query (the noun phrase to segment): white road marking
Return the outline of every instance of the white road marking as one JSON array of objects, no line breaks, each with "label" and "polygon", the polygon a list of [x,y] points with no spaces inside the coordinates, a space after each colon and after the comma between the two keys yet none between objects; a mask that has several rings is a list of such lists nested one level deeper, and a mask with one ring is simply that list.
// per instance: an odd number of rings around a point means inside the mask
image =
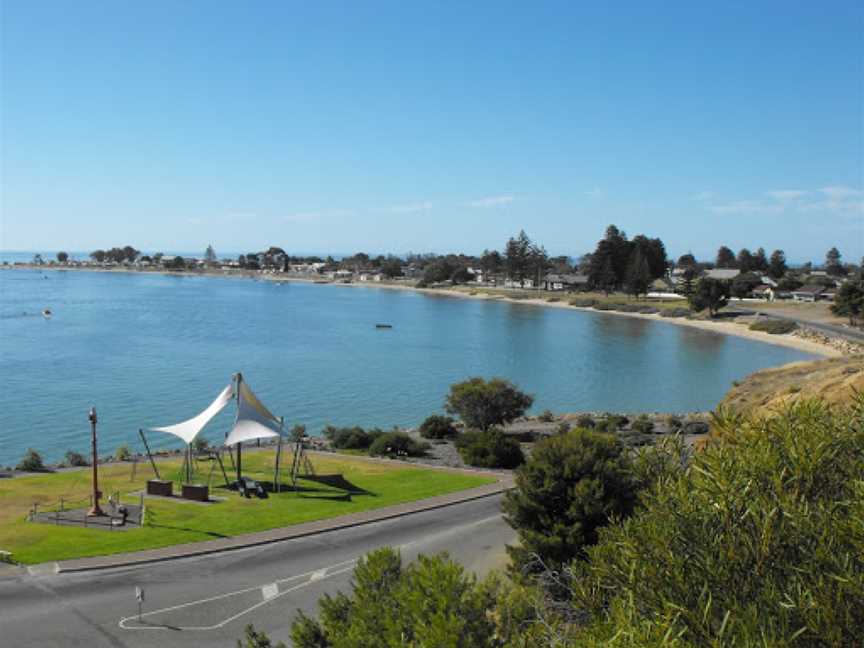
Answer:
[{"label": "white road marking", "polygon": [[311,575],[309,580],[312,582],[324,579],[327,575],[328,570],[325,568],[315,572]]},{"label": "white road marking", "polygon": [[[273,583],[262,586],[262,595],[264,600],[269,600],[269,599],[277,597],[279,593],[279,587],[277,583]],[[310,582],[315,575],[314,574],[310,578]]]},{"label": "white road marking", "polygon": [[[337,563],[325,569],[292,576],[267,584],[277,588],[277,594],[262,601],[212,626],[171,627],[180,630],[209,630],[221,628],[228,623],[268,603],[289,593],[303,588],[315,582],[310,578],[316,573],[324,571],[326,575],[319,580],[339,575],[354,569],[357,558]],[[225,599],[257,590],[263,591],[263,586],[255,586],[215,596],[147,612],[141,615],[142,619],[194,606]],[[137,621],[138,615],[136,614],[121,618],[118,625],[125,630],[164,630],[169,629],[164,627],[142,626],[131,626],[125,625],[131,621]],[[279,591],[279,584],[295,582],[303,578],[307,579],[298,585]]]},{"label": "white road marking", "polygon": [[[258,590],[262,592],[263,600],[211,626],[172,627],[169,629],[187,631],[203,631],[219,629],[231,622],[283,596],[323,580],[331,578],[353,570],[359,558],[354,558],[312,571],[278,580],[267,584],[255,586],[148,612],[141,614],[141,619],[224,599]],[[495,515],[403,544],[396,548],[401,552],[414,545],[423,545],[434,539],[438,539],[459,531],[478,526],[500,519],[500,515]],[[118,626],[125,630],[168,630],[163,626],[126,626],[129,621],[137,621],[139,615],[135,614],[120,619]],[[264,592],[265,587],[276,587],[275,595],[268,597]],[[300,581],[302,578],[306,580],[283,590],[280,585]]]}]

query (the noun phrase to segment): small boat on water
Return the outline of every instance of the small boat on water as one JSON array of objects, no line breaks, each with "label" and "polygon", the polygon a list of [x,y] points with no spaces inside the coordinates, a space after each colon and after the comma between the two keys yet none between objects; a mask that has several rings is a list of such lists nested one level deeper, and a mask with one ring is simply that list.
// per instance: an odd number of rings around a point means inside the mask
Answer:
[{"label": "small boat on water", "polygon": [[380,323],[379,323],[375,325],[376,329],[391,329],[393,328],[392,324]]},{"label": "small boat on water", "polygon": [[42,312],[42,316],[46,319],[50,319],[51,318],[53,314],[51,310],[49,308],[45,308]]}]

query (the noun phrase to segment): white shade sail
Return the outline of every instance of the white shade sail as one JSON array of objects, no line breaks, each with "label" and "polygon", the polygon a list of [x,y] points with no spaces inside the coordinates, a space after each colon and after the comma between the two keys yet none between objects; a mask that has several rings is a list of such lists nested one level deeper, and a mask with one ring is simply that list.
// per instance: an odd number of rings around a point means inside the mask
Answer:
[{"label": "white shade sail", "polygon": [[174,425],[162,427],[148,428],[151,430],[171,434],[178,437],[183,440],[186,444],[190,444],[207,424],[231,401],[234,395],[233,385],[229,384],[207,408],[196,416],[186,421]]},{"label": "white shade sail", "polygon": [[231,446],[243,442],[266,438],[278,438],[281,434],[281,423],[260,401],[242,380],[239,384],[238,412],[235,424],[225,441],[225,445]]}]

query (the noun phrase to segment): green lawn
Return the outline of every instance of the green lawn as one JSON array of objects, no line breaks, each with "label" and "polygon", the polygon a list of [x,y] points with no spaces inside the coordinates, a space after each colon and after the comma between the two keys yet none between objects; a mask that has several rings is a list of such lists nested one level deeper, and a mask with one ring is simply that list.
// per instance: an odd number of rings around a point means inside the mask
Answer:
[{"label": "green lawn", "polygon": [[[358,490],[346,498],[346,491],[311,480],[300,480],[301,491],[272,494],[266,499],[246,499],[217,485],[215,475],[211,495],[228,498],[225,502],[204,505],[153,499],[146,500],[147,514],[144,528],[120,532],[29,523],[25,518],[33,503],[38,501],[41,510],[51,509],[61,496],[68,502],[77,499],[80,507],[89,492],[89,470],[0,480],[0,550],[11,551],[14,560],[26,564],[139,550],[248,533],[378,508],[471,488],[493,482],[491,478],[397,464],[376,463],[339,455],[319,456],[312,457],[316,475],[340,475]],[[136,477],[133,482],[131,463],[100,467],[100,488],[105,493],[119,491],[124,501],[137,502],[129,493],[141,490],[153,471],[139,463]],[[244,474],[261,480],[272,479],[273,451],[244,453]],[[176,478],[179,472],[179,459],[161,461],[159,467],[163,478]]]}]

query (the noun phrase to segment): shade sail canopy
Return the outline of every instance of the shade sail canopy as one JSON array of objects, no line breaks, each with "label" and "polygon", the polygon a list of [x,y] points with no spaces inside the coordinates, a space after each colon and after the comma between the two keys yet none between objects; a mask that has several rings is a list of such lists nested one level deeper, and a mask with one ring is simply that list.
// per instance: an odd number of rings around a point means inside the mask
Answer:
[{"label": "shade sail canopy", "polygon": [[248,441],[266,438],[278,438],[281,434],[281,423],[260,401],[244,382],[240,381],[239,386],[238,411],[235,424],[225,441],[225,445],[229,446]]},{"label": "shade sail canopy", "polygon": [[234,395],[233,385],[229,384],[207,408],[196,416],[186,421],[171,426],[148,428],[151,430],[171,434],[178,437],[183,440],[186,444],[190,444],[207,424],[231,401]]}]

